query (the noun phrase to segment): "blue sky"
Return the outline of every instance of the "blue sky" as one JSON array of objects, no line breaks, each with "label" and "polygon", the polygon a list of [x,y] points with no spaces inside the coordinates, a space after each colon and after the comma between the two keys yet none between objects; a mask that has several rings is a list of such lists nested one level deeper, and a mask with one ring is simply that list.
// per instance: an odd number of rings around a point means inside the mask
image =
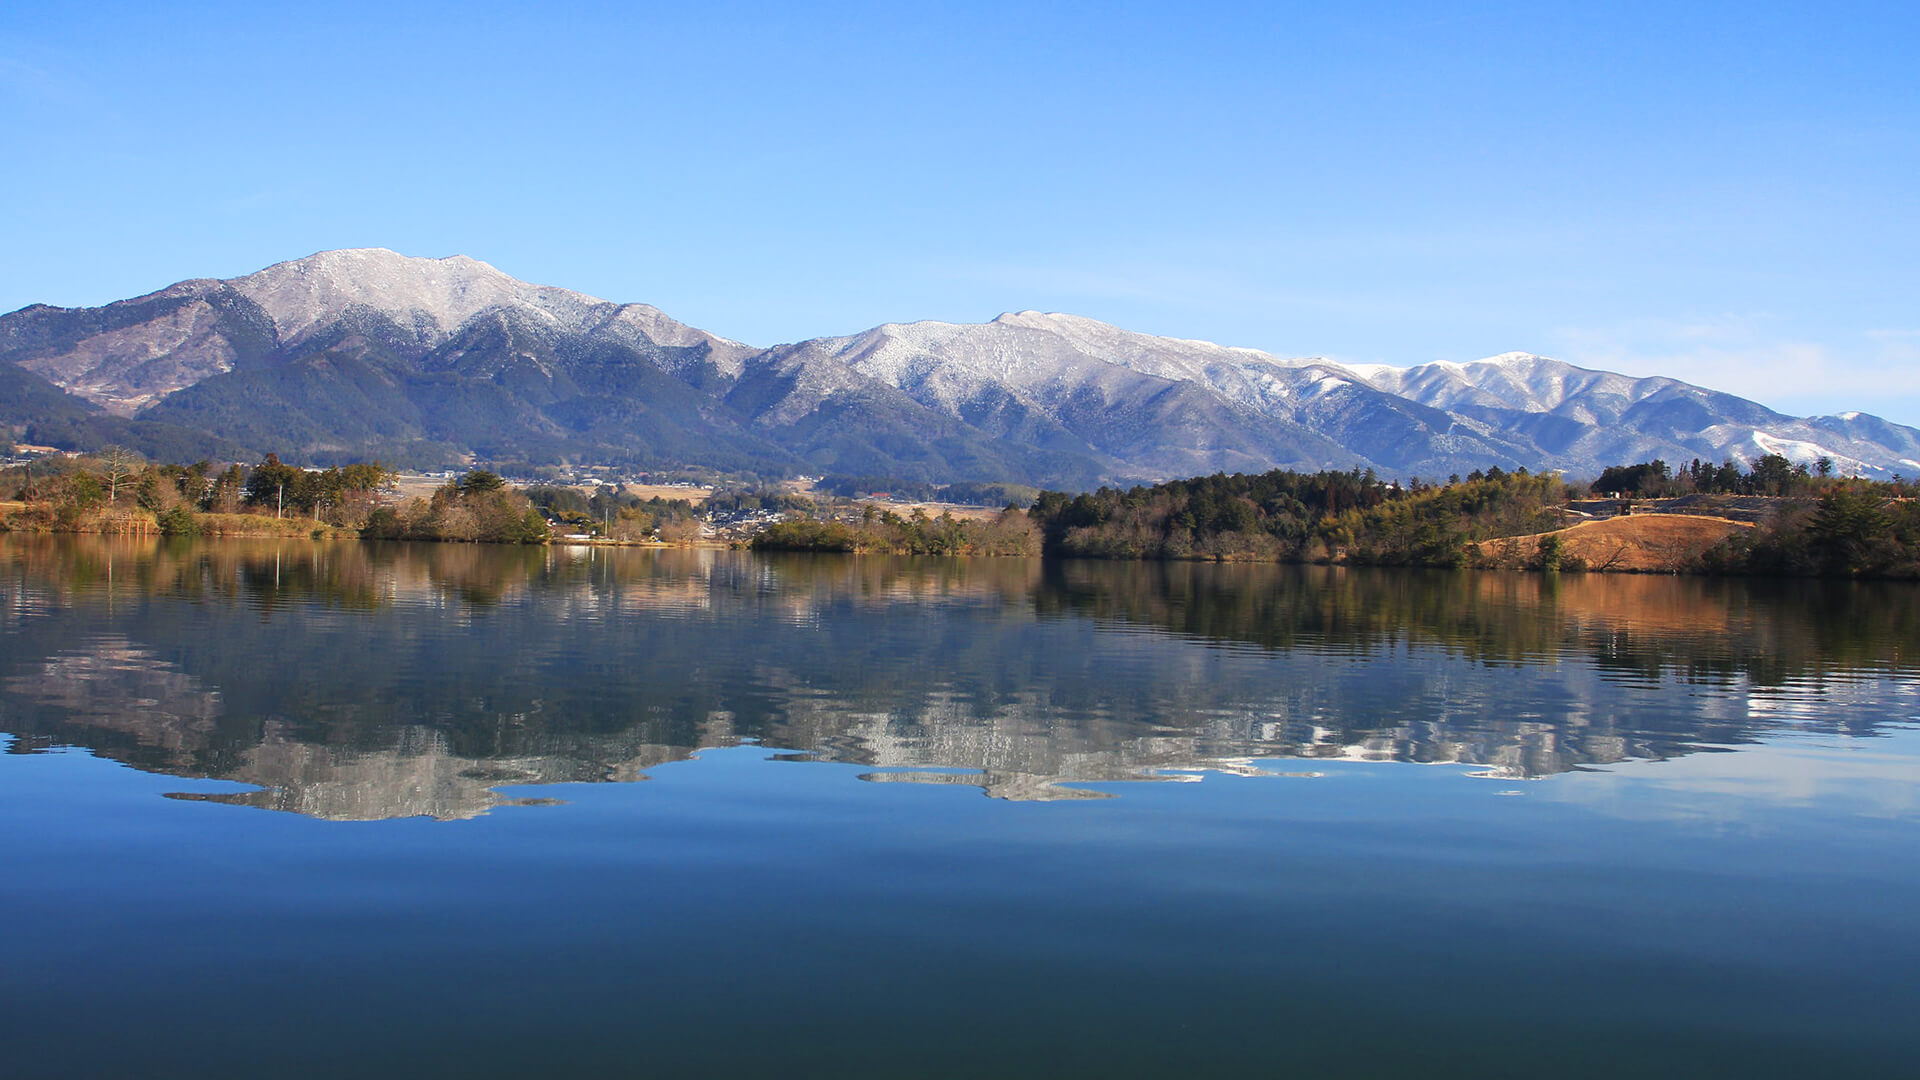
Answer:
[{"label": "blue sky", "polygon": [[377,5],[9,5],[0,15],[0,311],[35,302],[94,305],[195,276],[232,276],[320,249],[378,245],[415,255],[471,254],[521,278],[659,306],[681,320],[757,345],[923,318],[976,321],[1025,307],[1075,312],[1143,331],[1350,361],[1408,364],[1526,350],[1634,374],[1674,374],[1801,414],[1855,408],[1920,425],[1920,4],[1473,5],[970,4],[776,5]]}]

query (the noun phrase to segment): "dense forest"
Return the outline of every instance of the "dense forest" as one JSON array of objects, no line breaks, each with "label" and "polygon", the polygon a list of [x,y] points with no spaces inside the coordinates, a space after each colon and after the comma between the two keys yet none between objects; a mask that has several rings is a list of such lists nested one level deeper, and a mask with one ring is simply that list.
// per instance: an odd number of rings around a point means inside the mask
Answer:
[{"label": "dense forest", "polygon": [[917,509],[906,517],[868,504],[858,521],[804,519],[777,522],[756,534],[749,545],[755,550],[884,553],[940,555],[1036,555],[1041,553],[1040,536],[1029,515],[1011,506],[991,520],[960,519],[947,512],[935,517]]},{"label": "dense forest", "polygon": [[1910,496],[1888,496],[1890,485],[1853,482],[1832,486],[1811,501],[1788,507],[1752,533],[1738,533],[1706,553],[1697,569],[1710,572],[1782,576],[1839,576],[1920,578],[1920,504]]},{"label": "dense forest", "polygon": [[[1832,463],[1823,459],[1810,468],[1770,454],[1743,468],[1733,461],[1714,466],[1697,461],[1677,471],[1659,461],[1609,468],[1591,485],[1569,485],[1556,475],[1493,470],[1440,484],[1386,482],[1367,472],[1299,473],[1283,470],[1256,475],[1217,475],[1124,490],[1104,488],[1088,494],[1042,493],[1031,512],[1048,555],[1092,558],[1254,560],[1449,567],[1486,564],[1474,545],[1490,539],[1552,533],[1579,522],[1567,505],[1594,492],[1620,496],[1619,509],[1650,509],[1717,517],[1725,509],[1711,500],[1687,504],[1685,496],[1741,495],[1758,504],[1757,527],[1738,530],[1674,568],[1693,572],[1782,576],[1920,577],[1920,506],[1904,478],[1885,483],[1833,476]],[[1558,537],[1545,537],[1535,550],[1532,569],[1584,570],[1578,559],[1561,557]]]},{"label": "dense forest", "polygon": [[1089,494],[1042,493],[1031,511],[1050,554],[1095,558],[1240,559],[1403,565],[1465,565],[1469,541],[1557,528],[1560,520],[1552,508],[1567,501],[1569,489],[1557,476],[1495,470],[1455,483],[1401,485],[1380,480],[1370,471],[1299,473],[1283,469],[1257,475],[1223,474],[1124,490],[1104,488]]},{"label": "dense forest", "polygon": [[[1671,497],[1699,493],[1786,497],[1811,495],[1834,475],[1835,464],[1830,457],[1821,457],[1811,464],[1793,462],[1779,454],[1767,454],[1753,461],[1745,471],[1733,460],[1716,465],[1697,459],[1675,470],[1662,460],[1606,468],[1589,486],[1594,492],[1646,497]],[[1897,473],[1893,483],[1902,483]]]}]

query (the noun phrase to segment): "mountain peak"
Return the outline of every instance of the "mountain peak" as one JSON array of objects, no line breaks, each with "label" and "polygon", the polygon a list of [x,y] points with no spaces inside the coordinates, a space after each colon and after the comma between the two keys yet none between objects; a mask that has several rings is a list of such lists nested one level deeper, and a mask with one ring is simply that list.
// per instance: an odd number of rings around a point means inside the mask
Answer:
[{"label": "mountain peak", "polygon": [[423,264],[436,263],[478,267],[490,272],[498,273],[497,269],[484,262],[463,254],[435,257],[407,255],[384,247],[325,249],[301,258],[283,261],[267,268],[298,266],[361,266],[383,264]]},{"label": "mountain peak", "polygon": [[405,255],[385,248],[373,247],[324,250],[298,259],[277,263],[230,282],[277,281],[292,278],[320,278],[343,282],[361,282],[369,284],[388,284],[409,279],[435,278],[468,281],[484,279],[521,284],[488,263],[463,254],[440,257],[425,257]]},{"label": "mountain peak", "polygon": [[1096,321],[1064,313],[1038,311],[1033,308],[1016,312],[1004,312],[991,321],[995,324],[1045,328],[1061,322],[1072,322],[1091,323]]},{"label": "mountain peak", "polygon": [[416,327],[430,338],[449,332],[474,315],[489,308],[512,304],[554,313],[559,310],[576,311],[605,301],[566,290],[520,282],[482,261],[463,255],[433,258],[407,256],[383,248],[335,249],[275,265],[226,283],[257,304],[270,316],[283,341],[297,340],[316,327],[334,321],[353,308],[363,308],[389,315],[401,326]]},{"label": "mountain peak", "polygon": [[1544,363],[1551,364],[1559,362],[1543,356],[1522,351],[1511,351],[1484,358],[1475,362],[1505,369],[1531,367]]}]

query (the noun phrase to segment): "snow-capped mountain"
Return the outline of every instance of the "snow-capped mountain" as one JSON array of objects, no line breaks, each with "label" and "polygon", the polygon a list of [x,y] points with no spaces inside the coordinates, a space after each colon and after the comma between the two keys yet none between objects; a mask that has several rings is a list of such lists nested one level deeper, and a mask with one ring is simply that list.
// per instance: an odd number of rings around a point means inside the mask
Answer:
[{"label": "snow-capped mountain", "polygon": [[688,327],[643,304],[616,304],[564,289],[519,282],[483,262],[463,256],[435,259],[410,258],[380,248],[322,252],[230,280],[196,279],[98,309],[27,308],[0,319],[0,355],[115,414],[131,415],[175,392],[260,358],[357,333],[378,337],[391,346],[423,352],[445,344],[481,315],[507,312],[542,329],[604,338],[621,344],[703,350],[720,369],[735,371],[751,348]]},{"label": "snow-capped mountain", "polygon": [[[1487,429],[1377,389],[1344,368],[1314,360],[1283,361],[1254,350],[1138,334],[1078,316],[1029,312],[1005,314],[986,324],[917,323],[885,325],[851,337],[819,339],[771,349],[760,360],[792,370],[850,372],[897,390],[926,408],[1002,438],[1116,461],[1120,475],[1162,477],[1289,466],[1308,469],[1373,465],[1404,475],[1441,472],[1495,462],[1511,467],[1525,460],[1528,448],[1512,444]],[[795,415],[815,406],[814,389],[802,387],[781,405]]]},{"label": "snow-capped mountain", "polygon": [[420,466],[475,458],[536,463],[576,460],[854,473],[910,479],[1023,481],[1062,486],[1270,468],[1372,467],[1389,475],[1437,477],[1494,465],[1591,474],[1610,464],[1662,458],[1832,457],[1843,470],[1873,473],[1920,469],[1920,432],[1861,414],[1801,419],[1669,378],[1637,379],[1524,354],[1403,369],[1275,357],[1255,350],[1139,334],[1078,316],[1022,311],[979,324],[891,323],[857,334],[758,349],[676,322],[657,309],[519,281],[473,258],[423,259],[369,249],[320,253],[229,280],[197,279],[96,309],[31,307],[0,317],[0,423],[28,441],[68,446],[120,442],[162,457],[255,455],[271,450],[297,461],[373,456]]},{"label": "snow-capped mountain", "polygon": [[1550,358],[1515,352],[1470,363],[1436,363],[1401,369],[1381,365],[1355,366],[1353,370],[1381,390],[1523,434],[1551,459],[1566,462],[1569,471],[1591,471],[1606,464],[1663,459],[1675,463],[1697,457],[1707,461],[1746,460],[1777,453],[1801,463],[1829,457],[1841,473],[1879,474],[1918,467],[1914,430],[1854,412],[1841,417],[1794,418],[1748,400],[1665,377],[1640,378],[1581,368]]}]

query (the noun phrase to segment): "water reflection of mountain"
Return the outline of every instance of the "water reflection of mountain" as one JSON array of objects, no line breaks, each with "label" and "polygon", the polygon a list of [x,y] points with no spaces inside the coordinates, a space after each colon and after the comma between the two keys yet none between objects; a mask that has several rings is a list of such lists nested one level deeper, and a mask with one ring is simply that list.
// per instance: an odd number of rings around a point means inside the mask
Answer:
[{"label": "water reflection of mountain", "polygon": [[705,747],[755,739],[796,759],[864,764],[871,779],[974,784],[999,797],[1052,798],[1086,794],[1068,784],[1216,770],[1255,771],[1262,757],[1462,762],[1511,778],[1746,743],[1791,726],[1867,735],[1901,714],[1889,701],[1890,679],[1910,681],[1920,610],[1911,587],[1650,578],[1364,572],[1296,567],[757,557],[737,553],[508,549],[459,545],[165,544],[15,536],[0,543],[0,726],[18,736],[15,752],[64,743],[164,774],[245,781],[261,791],[201,797],[343,819],[472,816],[502,802],[501,785],[630,779]]}]

